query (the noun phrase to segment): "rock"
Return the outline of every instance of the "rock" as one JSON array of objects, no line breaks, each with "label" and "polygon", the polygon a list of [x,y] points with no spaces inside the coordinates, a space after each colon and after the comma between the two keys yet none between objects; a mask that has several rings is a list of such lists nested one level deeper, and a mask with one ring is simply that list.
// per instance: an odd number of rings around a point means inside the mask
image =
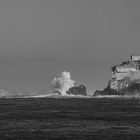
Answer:
[{"label": "rock", "polygon": [[78,95],[86,96],[87,95],[86,88],[84,85],[79,85],[81,86],[75,86],[70,88],[67,92],[67,94]]},{"label": "rock", "polygon": [[96,91],[94,94],[94,96],[103,95],[140,95],[140,56],[131,56],[131,59],[129,61],[123,62],[124,63],[112,67],[112,77],[110,81],[109,82],[108,86],[102,91]]}]

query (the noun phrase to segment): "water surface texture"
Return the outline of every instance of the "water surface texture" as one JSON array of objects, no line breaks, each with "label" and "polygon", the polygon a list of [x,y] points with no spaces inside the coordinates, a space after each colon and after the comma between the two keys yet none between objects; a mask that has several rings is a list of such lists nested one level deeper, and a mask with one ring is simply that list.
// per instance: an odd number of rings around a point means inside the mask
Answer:
[{"label": "water surface texture", "polygon": [[89,98],[85,99],[83,98],[79,99],[73,98],[74,99],[67,98],[69,99],[39,98],[17,99],[6,99],[2,98],[4,99],[0,99],[0,140],[10,139],[14,140],[35,139],[33,140],[61,139],[68,140],[66,139],[73,140],[81,140],[81,139],[85,140],[108,139],[112,140],[123,139],[140,139],[140,99],[130,99],[108,98],[104,98],[100,99],[96,98]]}]

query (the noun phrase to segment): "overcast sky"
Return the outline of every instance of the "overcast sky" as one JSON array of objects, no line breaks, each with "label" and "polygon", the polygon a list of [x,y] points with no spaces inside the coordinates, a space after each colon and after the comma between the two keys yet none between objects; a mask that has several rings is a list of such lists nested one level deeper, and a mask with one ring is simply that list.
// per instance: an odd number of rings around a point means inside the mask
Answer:
[{"label": "overcast sky", "polygon": [[50,83],[55,75],[63,70],[71,72],[73,80],[77,81],[77,85],[82,83],[86,85],[89,91],[93,91],[96,89],[104,89],[111,76],[111,72],[110,68],[111,66],[122,62],[128,60],[130,55],[134,52],[140,56],[140,0],[0,0],[0,86],[19,91],[29,90],[30,91],[35,91],[44,89],[48,89]]}]

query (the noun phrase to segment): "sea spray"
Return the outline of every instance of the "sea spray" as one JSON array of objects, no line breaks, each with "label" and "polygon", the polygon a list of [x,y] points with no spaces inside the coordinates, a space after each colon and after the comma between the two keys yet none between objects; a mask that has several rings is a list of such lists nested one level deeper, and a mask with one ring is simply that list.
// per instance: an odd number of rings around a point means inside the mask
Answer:
[{"label": "sea spray", "polygon": [[66,91],[67,91],[72,87],[74,87],[74,83],[76,82],[71,79],[71,75],[70,72],[62,71],[64,72],[62,72],[56,76],[53,80],[51,84],[52,86],[53,92],[58,93],[62,95],[66,95],[67,94]]}]

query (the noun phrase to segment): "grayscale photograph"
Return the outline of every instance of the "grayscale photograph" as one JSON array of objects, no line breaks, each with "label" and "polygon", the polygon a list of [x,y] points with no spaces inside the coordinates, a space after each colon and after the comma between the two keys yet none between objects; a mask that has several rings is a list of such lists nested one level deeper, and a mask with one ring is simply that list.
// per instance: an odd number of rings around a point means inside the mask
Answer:
[{"label": "grayscale photograph", "polygon": [[0,140],[140,140],[140,0],[0,0]]}]

